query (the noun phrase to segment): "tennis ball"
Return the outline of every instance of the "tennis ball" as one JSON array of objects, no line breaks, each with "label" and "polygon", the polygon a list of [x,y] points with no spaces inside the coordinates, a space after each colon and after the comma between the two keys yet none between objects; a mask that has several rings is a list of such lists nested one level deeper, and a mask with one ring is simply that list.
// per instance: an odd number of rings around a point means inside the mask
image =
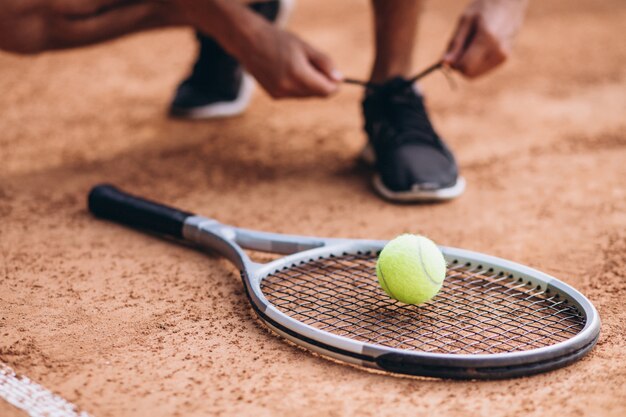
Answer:
[{"label": "tennis ball", "polygon": [[379,255],[376,266],[376,271],[379,283],[383,289],[390,297],[407,304],[422,304],[435,296],[442,286],[446,273],[446,263],[443,255],[435,243],[423,236],[408,234],[404,234],[388,242]]}]

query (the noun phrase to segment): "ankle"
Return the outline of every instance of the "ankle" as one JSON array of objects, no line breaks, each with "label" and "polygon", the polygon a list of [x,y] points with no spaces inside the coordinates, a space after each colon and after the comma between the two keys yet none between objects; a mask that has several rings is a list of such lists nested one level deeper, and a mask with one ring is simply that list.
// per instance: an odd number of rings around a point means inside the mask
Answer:
[{"label": "ankle", "polygon": [[411,70],[410,66],[405,63],[392,64],[382,65],[377,63],[372,70],[370,77],[370,81],[379,84],[385,83],[385,82],[397,77],[408,78],[411,74]]}]

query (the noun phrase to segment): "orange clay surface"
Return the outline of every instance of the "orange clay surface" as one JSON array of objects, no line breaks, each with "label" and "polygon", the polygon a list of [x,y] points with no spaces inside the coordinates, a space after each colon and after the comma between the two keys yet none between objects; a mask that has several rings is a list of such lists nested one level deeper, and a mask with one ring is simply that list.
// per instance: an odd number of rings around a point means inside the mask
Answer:
[{"label": "orange clay surface", "polygon": [[[626,44],[623,39],[626,5],[623,0],[533,2],[513,59],[493,75],[451,91],[440,73],[430,76],[423,84],[434,121],[457,155],[468,186],[466,194],[450,204],[414,206],[390,205],[370,191],[368,170],[355,161],[364,142],[359,109],[361,89],[347,85],[332,99],[276,102],[259,92],[246,115],[235,119],[209,122],[174,121],[165,117],[166,108],[176,83],[186,74],[194,56],[193,32],[183,29],[152,32],[85,49],[26,58],[0,53],[0,361],[65,397],[95,417],[212,415],[299,416],[383,415],[396,416],[625,416],[626,408]],[[92,185],[102,181],[231,223],[264,230],[315,235],[390,238],[404,232],[420,232],[443,244],[485,252],[524,263],[558,277],[582,291],[597,306],[604,325],[598,345],[586,358],[567,368],[532,377],[493,382],[408,379],[370,373],[317,357],[283,342],[259,324],[249,307],[236,271],[227,261],[94,219],[85,209],[85,196]],[[322,2],[300,1],[290,28],[332,55],[347,76],[366,77],[372,54],[368,2],[361,0]],[[439,58],[463,4],[449,0],[426,4],[414,68],[419,69]],[[1,417],[25,415],[0,400]]]}]

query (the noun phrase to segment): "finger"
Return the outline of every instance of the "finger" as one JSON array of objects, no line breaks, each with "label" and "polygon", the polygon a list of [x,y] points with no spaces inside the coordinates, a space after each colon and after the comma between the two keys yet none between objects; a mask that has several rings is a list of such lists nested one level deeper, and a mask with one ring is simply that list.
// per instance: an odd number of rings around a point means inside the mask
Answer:
[{"label": "finger", "polygon": [[505,61],[506,55],[502,49],[499,42],[490,32],[484,19],[480,15],[476,20],[476,30],[470,44],[457,63],[456,68],[464,75],[471,78],[477,77],[489,71]]},{"label": "finger", "polygon": [[300,96],[314,96],[325,97],[330,95],[337,91],[338,87],[338,83],[319,70],[318,68],[309,61],[308,57],[306,57],[298,66],[297,73],[297,80],[296,80],[300,90]]},{"label": "finger", "polygon": [[443,58],[443,62],[447,65],[454,67],[454,65],[460,58],[463,54],[464,50],[470,43],[473,30],[473,19],[468,16],[463,16],[460,20],[453,36],[449,43],[447,51]]},{"label": "finger", "polygon": [[506,56],[495,39],[487,32],[485,28],[481,28],[473,41],[456,65],[456,69],[467,77],[474,78],[480,76],[496,67],[506,60]]},{"label": "finger", "polygon": [[160,26],[165,26],[165,5],[151,2],[147,3],[129,3],[101,13],[81,18],[60,18],[56,20],[51,29],[51,48],[59,48],[87,45],[118,37],[126,34]]},{"label": "finger", "polygon": [[301,84],[304,88],[304,95],[311,96],[326,97],[334,93],[338,90],[338,84],[335,82],[328,79],[325,75],[321,73],[315,68],[310,67],[302,72]]},{"label": "finger", "polygon": [[341,82],[344,78],[342,73],[338,70],[336,68],[332,60],[325,54],[306,44],[305,49],[308,55],[310,62],[328,78],[336,82]]}]

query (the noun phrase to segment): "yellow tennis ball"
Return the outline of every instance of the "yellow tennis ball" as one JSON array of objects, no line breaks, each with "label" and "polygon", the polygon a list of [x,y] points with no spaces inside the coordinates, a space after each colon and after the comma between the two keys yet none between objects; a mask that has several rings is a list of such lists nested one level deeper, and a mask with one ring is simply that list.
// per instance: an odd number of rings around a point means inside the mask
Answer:
[{"label": "yellow tennis ball", "polygon": [[446,273],[446,263],[443,255],[435,243],[423,236],[408,234],[404,234],[388,242],[380,253],[376,266],[376,271],[379,283],[383,289],[390,297],[407,304],[422,304],[435,296],[442,286]]}]

